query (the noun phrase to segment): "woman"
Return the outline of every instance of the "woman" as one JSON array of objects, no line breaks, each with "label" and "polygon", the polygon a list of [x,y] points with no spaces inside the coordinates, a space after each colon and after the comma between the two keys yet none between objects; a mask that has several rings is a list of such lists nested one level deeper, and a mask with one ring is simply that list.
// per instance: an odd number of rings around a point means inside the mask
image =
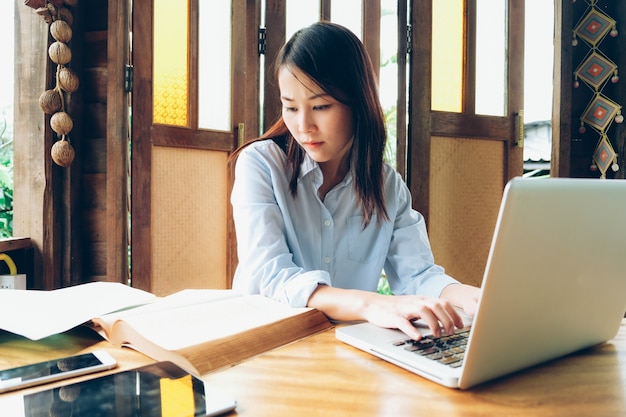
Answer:
[{"label": "woman", "polygon": [[[383,162],[386,133],[371,62],[360,40],[344,27],[326,22],[320,22],[296,32],[277,56],[276,71],[282,105],[282,117],[261,137],[236,151],[235,180],[231,200],[238,243],[239,262],[232,287],[245,293],[261,294],[293,306],[315,307],[334,320],[366,320],[383,327],[398,328],[416,340],[422,336],[410,321],[422,318],[436,336],[464,325],[454,306],[464,308],[468,315],[473,315],[479,292],[477,288],[461,284],[449,276],[434,262],[422,216],[411,208],[411,198],[408,188],[393,168]],[[394,296],[380,295],[376,291],[383,268]]]}]

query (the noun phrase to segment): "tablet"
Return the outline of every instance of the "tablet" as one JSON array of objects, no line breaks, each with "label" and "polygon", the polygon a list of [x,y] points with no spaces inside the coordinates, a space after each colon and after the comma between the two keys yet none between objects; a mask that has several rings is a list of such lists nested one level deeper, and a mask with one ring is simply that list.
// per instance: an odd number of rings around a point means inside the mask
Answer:
[{"label": "tablet", "polygon": [[97,416],[108,417],[124,417],[149,416],[153,417],[200,416],[216,416],[235,410],[236,402],[205,382],[189,374],[170,362],[160,362],[137,369],[113,374],[81,382],[26,395],[20,394],[0,397],[0,410],[8,415],[18,417],[56,416],[91,417]]},{"label": "tablet", "polygon": [[98,350],[93,352],[66,357],[26,365],[3,370],[0,370],[0,393],[51,382],[114,368],[117,364],[115,359],[104,350]]}]

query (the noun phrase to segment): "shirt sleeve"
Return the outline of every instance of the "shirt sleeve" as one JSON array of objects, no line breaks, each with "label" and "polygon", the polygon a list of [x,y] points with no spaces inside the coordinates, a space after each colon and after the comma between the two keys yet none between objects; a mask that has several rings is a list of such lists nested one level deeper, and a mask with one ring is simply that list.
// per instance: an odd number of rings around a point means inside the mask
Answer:
[{"label": "shirt sleeve", "polygon": [[238,264],[233,283],[233,288],[242,292],[252,294],[260,294],[295,307],[302,307],[307,305],[310,296],[319,284],[330,285],[330,277],[327,272],[318,270],[308,271],[294,264],[291,252],[287,243],[284,214],[281,210],[279,203],[281,199],[293,197],[285,194],[288,189],[284,158],[279,147],[269,145],[265,147],[263,155],[252,146],[241,152],[236,162],[234,183],[231,198],[237,240]]},{"label": "shirt sleeve", "polygon": [[391,289],[394,294],[419,294],[431,297],[439,297],[444,288],[451,284],[459,283],[458,281],[446,274],[443,267],[435,263],[427,233],[424,217],[412,208],[412,202],[409,190],[399,175],[396,174],[387,179],[392,190],[387,195],[387,206],[395,209],[394,228],[385,265],[385,271]]}]

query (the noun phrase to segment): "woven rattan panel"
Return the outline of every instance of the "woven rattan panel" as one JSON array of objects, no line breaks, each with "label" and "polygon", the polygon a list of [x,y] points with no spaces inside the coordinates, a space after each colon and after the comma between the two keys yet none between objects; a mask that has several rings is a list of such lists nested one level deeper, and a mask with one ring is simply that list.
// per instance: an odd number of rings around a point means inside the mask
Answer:
[{"label": "woven rattan panel", "polygon": [[226,288],[227,209],[228,200],[227,191],[227,154],[223,152],[163,147],[154,147],[152,158],[152,292],[162,296],[187,288]]},{"label": "woven rattan panel", "polygon": [[491,140],[433,137],[432,143],[430,188],[431,192],[429,226],[429,234],[436,262],[445,267],[448,274],[467,284],[480,285],[486,262],[504,186],[504,142]]}]

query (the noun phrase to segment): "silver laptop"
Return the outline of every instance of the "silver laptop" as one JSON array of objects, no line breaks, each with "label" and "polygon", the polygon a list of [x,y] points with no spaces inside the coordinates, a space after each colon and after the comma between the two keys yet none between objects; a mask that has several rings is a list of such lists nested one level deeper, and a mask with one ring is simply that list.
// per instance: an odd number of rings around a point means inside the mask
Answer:
[{"label": "silver laptop", "polygon": [[[366,322],[336,328],[336,337],[340,340],[445,386],[464,389],[607,341],[616,335],[626,310],[626,180],[609,180],[553,178],[543,179],[515,178],[506,186],[482,283],[481,299],[467,338],[467,346],[456,348],[458,359],[442,360],[431,344],[441,345],[436,341],[419,344],[408,341],[406,336],[398,330],[380,328]],[[455,341],[444,346],[452,346],[461,342]],[[422,334],[428,334],[427,329],[422,329]]]}]

